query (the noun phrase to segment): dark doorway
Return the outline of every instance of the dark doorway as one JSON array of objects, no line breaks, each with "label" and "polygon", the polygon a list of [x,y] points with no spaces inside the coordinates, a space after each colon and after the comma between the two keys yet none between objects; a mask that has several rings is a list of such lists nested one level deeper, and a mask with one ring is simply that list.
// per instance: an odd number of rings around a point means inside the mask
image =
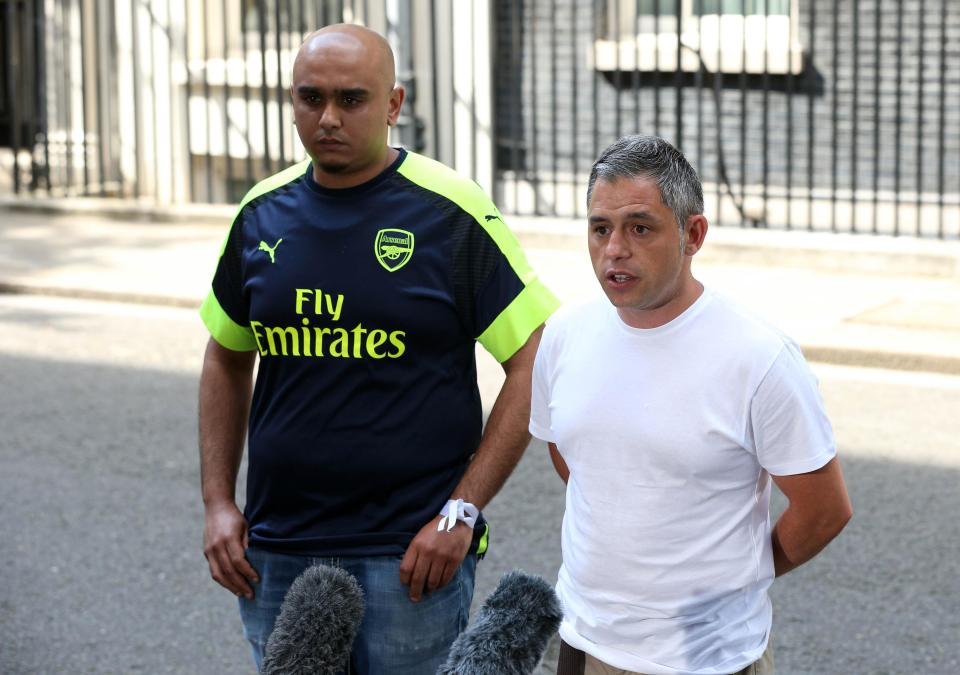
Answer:
[{"label": "dark doorway", "polygon": [[42,30],[42,8],[39,3],[32,0],[0,0],[0,95],[0,147],[21,148],[30,145],[30,139],[36,135],[40,118],[40,63],[42,56],[43,37]]}]

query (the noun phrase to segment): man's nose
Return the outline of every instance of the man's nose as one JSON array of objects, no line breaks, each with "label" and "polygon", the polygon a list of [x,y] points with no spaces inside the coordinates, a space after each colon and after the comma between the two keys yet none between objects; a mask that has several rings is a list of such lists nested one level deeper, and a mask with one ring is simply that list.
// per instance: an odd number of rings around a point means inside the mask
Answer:
[{"label": "man's nose", "polygon": [[332,103],[328,103],[323,109],[320,116],[318,124],[322,131],[327,131],[340,128],[341,124],[339,113],[336,106]]},{"label": "man's nose", "polygon": [[618,229],[613,229],[608,238],[605,249],[606,257],[617,259],[629,256],[629,248],[624,234]]}]

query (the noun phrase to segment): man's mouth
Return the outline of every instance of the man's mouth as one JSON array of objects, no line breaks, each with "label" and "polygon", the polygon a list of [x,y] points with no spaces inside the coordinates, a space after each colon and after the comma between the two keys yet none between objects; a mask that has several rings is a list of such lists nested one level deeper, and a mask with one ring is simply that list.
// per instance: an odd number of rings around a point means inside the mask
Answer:
[{"label": "man's mouth", "polygon": [[627,273],[617,271],[607,273],[606,277],[608,280],[619,284],[628,282],[637,278]]}]

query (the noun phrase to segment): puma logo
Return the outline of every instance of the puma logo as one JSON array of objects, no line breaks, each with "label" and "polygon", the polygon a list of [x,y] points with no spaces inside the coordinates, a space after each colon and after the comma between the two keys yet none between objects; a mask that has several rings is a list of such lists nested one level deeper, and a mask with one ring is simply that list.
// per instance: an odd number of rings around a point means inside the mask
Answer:
[{"label": "puma logo", "polygon": [[271,263],[275,263],[275,256],[276,250],[279,244],[283,241],[281,237],[271,248],[265,241],[260,241],[258,251],[262,251],[267,252],[270,258]]},{"label": "puma logo", "polygon": [[485,215],[485,219],[488,223],[489,222],[493,220],[501,220],[502,223],[502,221],[498,215]]}]

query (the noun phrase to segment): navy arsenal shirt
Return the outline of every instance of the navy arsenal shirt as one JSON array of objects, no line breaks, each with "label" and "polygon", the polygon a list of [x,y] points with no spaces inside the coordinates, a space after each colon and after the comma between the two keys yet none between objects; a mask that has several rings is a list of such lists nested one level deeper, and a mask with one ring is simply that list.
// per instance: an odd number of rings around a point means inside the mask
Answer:
[{"label": "navy arsenal shirt", "polygon": [[512,356],[559,304],[534,274],[494,205],[477,185],[435,161],[401,150],[398,159],[374,180],[352,188],[333,190],[316,185],[309,160],[258,183],[244,199],[228,235],[201,315],[214,340],[230,350],[259,352],[259,364],[250,417],[246,514],[253,546],[321,555],[401,555],[416,532],[438,513],[461,477],[480,440],[482,416],[474,356],[476,340],[501,362]]}]

